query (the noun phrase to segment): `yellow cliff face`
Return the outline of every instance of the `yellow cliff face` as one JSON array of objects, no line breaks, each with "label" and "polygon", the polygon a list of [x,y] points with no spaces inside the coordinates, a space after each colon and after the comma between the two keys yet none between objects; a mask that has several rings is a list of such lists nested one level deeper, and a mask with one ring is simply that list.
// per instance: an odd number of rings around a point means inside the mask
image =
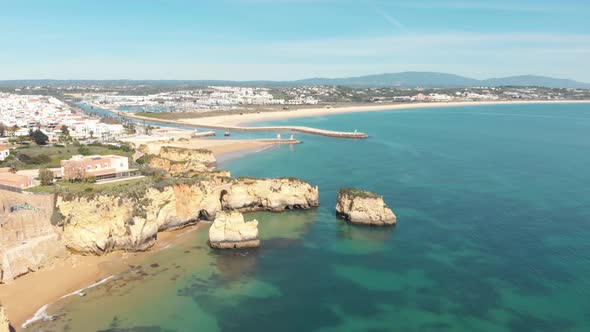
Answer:
[{"label": "yellow cliff face", "polygon": [[51,225],[51,218],[53,213],[54,195],[37,195],[16,193],[0,190],[0,283],[7,283],[18,277],[41,268],[52,263],[55,258],[64,257],[68,254],[61,242],[59,229]]},{"label": "yellow cliff face", "polygon": [[176,184],[159,189],[151,188],[138,197],[121,197],[99,194],[92,196],[57,196],[56,209],[63,217],[63,241],[69,250],[77,253],[99,255],[117,250],[138,251],[146,250],[153,245],[157,238],[157,233],[164,230],[184,227],[200,220],[214,220],[221,210],[249,211],[283,211],[287,209],[308,209],[318,205],[318,188],[296,179],[242,179],[230,181],[222,177],[215,177],[192,184]]},{"label": "yellow cliff face", "polygon": [[149,188],[141,197],[118,197],[107,195],[98,195],[90,197],[80,196],[66,199],[62,196],[58,196],[56,204],[57,209],[64,219],[63,241],[68,249],[77,253],[98,255],[117,250],[138,251],[146,250],[154,244],[157,238],[157,233],[164,230],[183,227],[196,222],[201,219],[208,219],[215,216],[221,208],[219,197],[220,193],[209,181],[195,184],[178,184],[169,186],[162,189]]},{"label": "yellow cliff face", "polygon": [[214,222],[210,227],[209,232],[209,243],[212,248],[221,249],[249,248],[260,246],[258,227],[258,221],[254,220],[253,221],[245,222],[244,217],[240,212],[234,211],[228,212],[219,212]]},{"label": "yellow cliff face", "polygon": [[174,147],[162,147],[157,156],[149,156],[149,165],[150,167],[163,169],[166,173],[173,176],[184,175],[191,172],[203,172],[215,170],[216,160],[211,151],[200,149],[190,149]]},{"label": "yellow cliff face", "polygon": [[314,187],[307,183],[297,179],[288,178],[270,179],[261,179],[241,178],[234,181],[230,187],[222,193],[222,205],[225,210],[237,210],[243,212],[248,212],[265,210],[268,211],[281,212],[288,209],[308,209],[319,205],[319,191],[317,186]]}]

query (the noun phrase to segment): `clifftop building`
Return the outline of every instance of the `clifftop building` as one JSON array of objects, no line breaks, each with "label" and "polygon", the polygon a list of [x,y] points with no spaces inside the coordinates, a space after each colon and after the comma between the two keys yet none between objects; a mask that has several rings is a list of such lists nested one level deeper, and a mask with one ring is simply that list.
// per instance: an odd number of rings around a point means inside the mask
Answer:
[{"label": "clifftop building", "polygon": [[8,145],[6,145],[0,144],[0,161],[4,161],[10,154],[10,149]]},{"label": "clifftop building", "polygon": [[97,155],[93,156],[85,156],[77,155],[68,160],[61,161],[62,177],[67,180],[91,177],[96,177],[97,180],[102,180],[112,178],[128,176],[132,170],[129,170],[129,162],[128,158],[124,156],[110,155],[101,156]]}]

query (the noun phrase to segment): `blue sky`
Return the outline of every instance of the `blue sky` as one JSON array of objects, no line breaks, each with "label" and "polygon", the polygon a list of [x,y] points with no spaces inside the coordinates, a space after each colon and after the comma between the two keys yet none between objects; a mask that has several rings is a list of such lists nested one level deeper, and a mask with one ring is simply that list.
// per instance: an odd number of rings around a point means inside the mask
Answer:
[{"label": "blue sky", "polygon": [[526,74],[546,75],[590,82],[590,1],[563,0],[559,1],[457,0],[178,0],[83,0],[76,1],[54,0],[0,0],[0,79],[50,78],[59,79],[263,79],[283,80],[313,77],[341,77],[400,71],[439,71],[479,78]]}]

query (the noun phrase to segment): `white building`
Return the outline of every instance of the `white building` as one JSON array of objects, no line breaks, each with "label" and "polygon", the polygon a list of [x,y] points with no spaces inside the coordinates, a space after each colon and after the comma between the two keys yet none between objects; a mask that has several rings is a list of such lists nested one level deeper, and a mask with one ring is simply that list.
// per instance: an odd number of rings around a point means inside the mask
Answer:
[{"label": "white building", "polygon": [[4,161],[10,154],[10,150],[8,145],[0,145],[0,161]]}]

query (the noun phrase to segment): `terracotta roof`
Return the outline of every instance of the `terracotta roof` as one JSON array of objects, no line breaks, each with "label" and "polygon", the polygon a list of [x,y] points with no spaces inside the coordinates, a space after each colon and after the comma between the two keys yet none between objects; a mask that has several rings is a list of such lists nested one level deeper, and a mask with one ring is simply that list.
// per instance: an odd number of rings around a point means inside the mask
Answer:
[{"label": "terracotta roof", "polygon": [[0,144],[0,150],[6,150],[11,148],[9,147],[11,146],[7,145]]}]

